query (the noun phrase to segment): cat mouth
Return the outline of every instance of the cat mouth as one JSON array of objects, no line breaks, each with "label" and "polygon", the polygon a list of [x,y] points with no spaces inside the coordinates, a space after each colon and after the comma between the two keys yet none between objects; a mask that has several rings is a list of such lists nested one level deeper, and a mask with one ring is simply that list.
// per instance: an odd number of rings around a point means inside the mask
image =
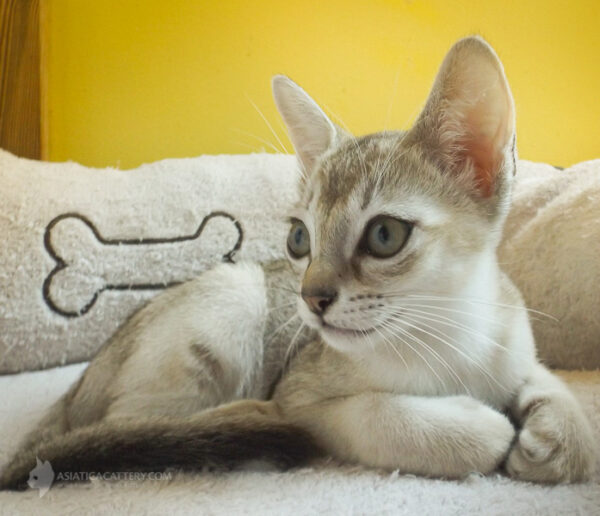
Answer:
[{"label": "cat mouth", "polygon": [[331,334],[339,336],[363,337],[375,331],[376,331],[376,326],[372,327],[363,329],[344,328],[332,325],[324,321],[322,323],[322,330],[324,330]]}]

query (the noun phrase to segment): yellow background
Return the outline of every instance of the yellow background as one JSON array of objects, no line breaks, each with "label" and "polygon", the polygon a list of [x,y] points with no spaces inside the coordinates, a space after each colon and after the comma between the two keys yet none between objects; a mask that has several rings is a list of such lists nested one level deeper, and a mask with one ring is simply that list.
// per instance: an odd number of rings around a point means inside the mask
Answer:
[{"label": "yellow background", "polygon": [[600,157],[600,1],[431,0],[325,0],[321,1],[249,0],[197,1],[187,0],[46,0],[44,5],[46,25],[45,45],[47,81],[44,108],[47,126],[45,155],[53,161],[73,159],[88,165],[129,167],[167,157],[193,156],[204,153],[244,153],[281,146],[252,104],[261,110],[289,152],[291,149],[270,96],[270,78],[275,72],[289,75],[357,134],[409,126],[423,103],[441,60],[452,43],[461,36],[477,32],[487,38],[502,58],[516,101],[520,157],[565,166],[582,160]]}]

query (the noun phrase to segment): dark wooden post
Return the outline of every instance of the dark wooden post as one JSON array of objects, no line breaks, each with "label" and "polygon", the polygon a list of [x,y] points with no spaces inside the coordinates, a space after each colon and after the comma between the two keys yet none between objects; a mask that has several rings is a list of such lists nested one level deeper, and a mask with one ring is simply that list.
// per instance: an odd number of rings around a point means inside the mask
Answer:
[{"label": "dark wooden post", "polygon": [[38,159],[42,157],[41,84],[40,77],[41,50],[40,41],[40,0],[0,0],[0,147],[19,156]]}]

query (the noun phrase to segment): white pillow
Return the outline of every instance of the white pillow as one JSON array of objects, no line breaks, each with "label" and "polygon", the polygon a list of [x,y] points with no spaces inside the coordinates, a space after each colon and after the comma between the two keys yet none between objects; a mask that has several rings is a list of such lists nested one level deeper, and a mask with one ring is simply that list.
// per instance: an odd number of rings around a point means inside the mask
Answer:
[{"label": "white pillow", "polygon": [[[87,360],[133,311],[166,285],[193,277],[210,265],[232,257],[262,261],[282,258],[287,226],[284,217],[296,198],[297,169],[294,156],[263,154],[164,160],[127,171],[87,168],[74,163],[45,163],[20,159],[0,149],[0,374]],[[500,263],[520,288],[530,308],[552,314],[559,322],[532,312],[532,322],[540,357],[551,366],[566,368],[600,368],[600,160],[583,163],[562,172],[548,165],[519,161],[513,205],[499,252]]]},{"label": "white pillow", "polygon": [[46,163],[22,159],[0,149],[0,364],[0,373],[16,372],[87,360],[133,311],[167,285],[191,278],[209,266],[235,254],[237,259],[267,260],[282,258],[287,226],[283,216],[295,199],[296,166],[294,156],[260,154],[232,156],[205,156],[189,159],[172,159],[145,165],[133,170],[93,169],[74,163]]},{"label": "white pillow", "polygon": [[530,316],[540,358],[549,366],[570,369],[594,369],[600,367],[600,159],[581,163],[562,171],[550,166],[523,161],[518,163],[517,182],[513,198],[513,206],[506,223],[503,242],[499,251],[499,262],[520,289],[527,304],[531,308],[550,314],[553,318],[532,312]]}]

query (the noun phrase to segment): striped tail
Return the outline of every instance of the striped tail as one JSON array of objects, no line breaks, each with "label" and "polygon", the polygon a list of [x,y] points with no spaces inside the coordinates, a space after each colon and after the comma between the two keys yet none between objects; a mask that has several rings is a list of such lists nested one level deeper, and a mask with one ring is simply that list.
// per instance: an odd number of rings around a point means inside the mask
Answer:
[{"label": "striped tail", "polygon": [[298,427],[282,420],[277,414],[272,402],[245,400],[205,411],[185,419],[154,418],[143,421],[127,419],[108,421],[74,430],[17,454],[5,469],[0,477],[0,489],[19,489],[27,486],[29,474],[36,466],[37,458],[50,463],[56,479],[64,481],[82,477],[81,473],[144,472],[159,472],[172,468],[188,471],[196,471],[204,469],[230,469],[252,460],[263,460],[283,469],[301,465],[322,453],[309,433]]}]

